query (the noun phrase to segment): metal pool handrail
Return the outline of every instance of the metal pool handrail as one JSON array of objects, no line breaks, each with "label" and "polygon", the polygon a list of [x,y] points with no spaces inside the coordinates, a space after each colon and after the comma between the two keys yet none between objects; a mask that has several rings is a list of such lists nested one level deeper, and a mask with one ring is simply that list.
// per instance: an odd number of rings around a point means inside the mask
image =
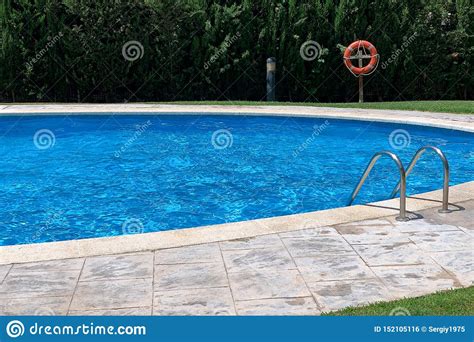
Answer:
[{"label": "metal pool handrail", "polygon": [[396,164],[399,170],[400,175],[400,179],[399,183],[400,187],[400,214],[396,219],[399,221],[406,221],[410,220],[406,216],[406,173],[403,165],[401,161],[397,155],[389,151],[380,151],[375,154],[370,161],[352,194],[348,205],[352,205],[352,204],[375,164],[382,156],[386,155],[390,157]]},{"label": "metal pool handrail", "polygon": [[[443,180],[443,198],[442,209],[439,210],[440,213],[449,213],[452,211],[448,209],[449,186],[449,180],[450,174],[449,167],[449,163],[444,153],[437,147],[428,145],[421,148],[416,152],[409,165],[406,171],[406,177],[408,177],[411,172],[419,159],[427,150],[431,150],[435,152],[440,158],[443,164],[444,171]],[[398,183],[394,189],[391,194],[391,198],[394,198],[398,192],[400,188],[400,183]]]}]

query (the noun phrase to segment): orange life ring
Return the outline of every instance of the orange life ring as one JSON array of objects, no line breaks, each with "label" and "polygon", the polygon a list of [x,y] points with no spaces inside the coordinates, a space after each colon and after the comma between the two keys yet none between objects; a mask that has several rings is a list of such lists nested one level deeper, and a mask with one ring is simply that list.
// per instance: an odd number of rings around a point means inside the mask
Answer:
[{"label": "orange life ring", "polygon": [[[347,47],[344,53],[344,62],[346,66],[353,74],[358,75],[366,75],[372,72],[376,67],[378,63],[378,54],[376,49],[374,45],[367,41],[363,40],[359,40],[352,43]],[[355,67],[352,63],[351,58],[353,51],[359,51],[360,48],[366,48],[370,53],[370,60],[368,64],[364,67]]]}]

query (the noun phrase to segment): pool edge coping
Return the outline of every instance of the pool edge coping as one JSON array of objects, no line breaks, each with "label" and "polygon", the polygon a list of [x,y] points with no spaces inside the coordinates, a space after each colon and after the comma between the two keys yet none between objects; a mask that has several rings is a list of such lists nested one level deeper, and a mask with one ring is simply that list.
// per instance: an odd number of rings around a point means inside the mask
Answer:
[{"label": "pool edge coping", "polygon": [[[451,129],[474,133],[474,122],[463,120],[474,115],[466,114],[440,113],[403,110],[393,110],[327,107],[295,106],[280,106],[198,105],[137,104],[64,104],[44,105],[10,105],[0,106],[0,116],[21,116],[66,114],[71,115],[104,115],[109,113],[116,115],[139,114],[146,115],[161,114],[178,115],[184,113],[188,115],[247,115],[304,117],[366,121],[405,124]],[[438,118],[429,116],[443,116]]]},{"label": "pool edge coping", "polygon": [[[214,225],[140,234],[85,239],[10,246],[0,246],[0,265],[50,261],[56,260],[142,252],[225,241],[293,231],[297,231],[315,227],[324,227],[373,219],[396,216],[398,212],[399,199],[392,199],[367,204],[323,210],[306,213]],[[441,207],[442,189],[407,197],[407,212],[415,212],[426,209]],[[450,205],[460,203],[474,199],[474,181],[450,186]]]}]

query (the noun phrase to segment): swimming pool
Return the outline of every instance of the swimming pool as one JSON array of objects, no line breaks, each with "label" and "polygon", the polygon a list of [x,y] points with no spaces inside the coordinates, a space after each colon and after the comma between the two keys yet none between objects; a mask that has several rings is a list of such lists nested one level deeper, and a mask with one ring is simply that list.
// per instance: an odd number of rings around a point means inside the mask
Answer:
[{"label": "swimming pool", "polygon": [[[137,115],[24,116],[0,117],[1,146],[0,170],[1,174],[0,245],[10,245],[119,235],[132,233],[151,232],[292,214],[345,206],[353,189],[371,156],[377,151],[385,149],[396,152],[406,165],[417,149],[428,144],[440,147],[446,154],[451,164],[451,185],[474,180],[474,133],[418,126],[347,120],[260,116],[174,115]],[[391,160],[382,159],[376,166],[355,203],[370,202],[387,198],[398,179],[396,167]],[[442,188],[442,168],[440,160],[426,153],[408,179],[408,195]]]}]

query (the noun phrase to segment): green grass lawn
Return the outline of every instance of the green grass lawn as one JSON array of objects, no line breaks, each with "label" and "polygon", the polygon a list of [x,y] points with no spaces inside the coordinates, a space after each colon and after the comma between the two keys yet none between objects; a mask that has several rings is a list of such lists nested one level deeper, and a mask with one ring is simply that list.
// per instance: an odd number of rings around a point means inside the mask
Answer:
[{"label": "green grass lawn", "polygon": [[460,113],[465,114],[474,114],[474,101],[417,101],[395,102],[369,102],[360,104],[358,103],[319,103],[307,102],[303,103],[287,102],[273,102],[239,101],[182,101],[180,102],[167,102],[173,104],[213,105],[272,105],[283,106],[287,105],[298,106],[334,107],[341,108],[360,108],[375,109],[398,110],[411,110],[435,112]]},{"label": "green grass lawn", "polygon": [[426,316],[430,315],[437,316],[470,316],[474,315],[474,286],[468,288],[439,292],[435,294],[420,297],[404,299],[388,302],[382,302],[373,304],[366,306],[346,308],[342,310],[328,313],[323,313],[323,315],[336,316],[366,316],[370,315],[377,316],[405,313],[414,316]]}]

